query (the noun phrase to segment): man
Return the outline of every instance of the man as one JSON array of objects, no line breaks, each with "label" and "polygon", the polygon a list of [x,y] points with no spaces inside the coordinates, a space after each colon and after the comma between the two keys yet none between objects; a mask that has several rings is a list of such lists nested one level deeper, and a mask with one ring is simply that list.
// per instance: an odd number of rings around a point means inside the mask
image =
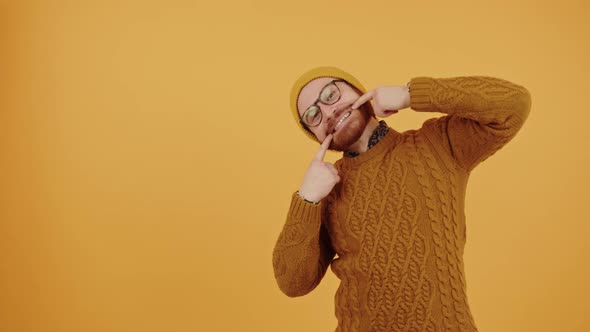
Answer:
[{"label": "man", "polygon": [[[530,112],[531,98],[526,88],[501,79],[485,76],[468,76],[448,78],[415,77],[403,86],[382,86],[367,92],[355,77],[337,67],[317,67],[303,74],[294,84],[291,95],[291,107],[297,123],[307,136],[322,144],[311,162],[299,190],[293,192],[285,223],[273,251],[273,269],[279,287],[288,297],[302,296],[312,291],[322,279],[329,265],[341,282],[335,297],[337,331],[478,331],[468,305],[463,259],[466,236],[464,204],[467,181],[472,170],[511,140],[522,127]],[[420,129],[400,133],[375,117],[385,117],[408,107],[419,112],[439,112],[447,115],[426,120]],[[333,165],[322,160],[327,149],[343,152],[343,157]]]}]

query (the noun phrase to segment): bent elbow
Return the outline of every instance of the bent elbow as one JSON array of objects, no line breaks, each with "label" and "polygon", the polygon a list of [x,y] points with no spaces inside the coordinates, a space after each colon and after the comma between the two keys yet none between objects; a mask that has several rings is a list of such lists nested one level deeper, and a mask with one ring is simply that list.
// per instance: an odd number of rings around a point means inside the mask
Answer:
[{"label": "bent elbow", "polygon": [[532,104],[532,98],[530,93],[527,89],[523,87],[522,89],[522,93],[516,98],[515,105],[514,109],[523,123],[529,116]]},{"label": "bent elbow", "polygon": [[289,297],[293,298],[297,297],[301,297],[308,294],[311,291],[307,291],[300,287],[294,287],[290,285],[280,284],[279,282],[279,287],[283,294],[284,294]]},{"label": "bent elbow", "polygon": [[512,98],[508,109],[510,110],[501,121],[491,124],[490,127],[493,128],[493,133],[497,135],[504,141],[507,137],[510,139],[523,127],[529,116],[531,108],[531,94],[527,89],[523,87],[520,93]]},{"label": "bent elbow", "polygon": [[290,297],[298,297],[306,295],[316,288],[319,283],[319,280],[305,271],[305,267],[301,266],[289,268],[285,265],[281,264],[274,264],[274,276],[280,290],[286,295]]},{"label": "bent elbow", "polygon": [[309,294],[317,285],[316,283],[310,283],[306,285],[305,283],[298,282],[292,279],[282,278],[276,278],[280,290],[287,296],[292,298],[299,297]]}]

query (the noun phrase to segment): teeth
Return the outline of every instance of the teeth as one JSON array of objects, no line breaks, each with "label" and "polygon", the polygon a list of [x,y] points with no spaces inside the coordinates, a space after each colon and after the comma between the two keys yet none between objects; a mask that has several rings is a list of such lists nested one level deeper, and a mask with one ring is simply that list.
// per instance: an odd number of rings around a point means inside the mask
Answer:
[{"label": "teeth", "polygon": [[345,114],[339,121],[335,127],[335,130],[338,129],[338,128],[343,121],[352,113],[349,112]]}]

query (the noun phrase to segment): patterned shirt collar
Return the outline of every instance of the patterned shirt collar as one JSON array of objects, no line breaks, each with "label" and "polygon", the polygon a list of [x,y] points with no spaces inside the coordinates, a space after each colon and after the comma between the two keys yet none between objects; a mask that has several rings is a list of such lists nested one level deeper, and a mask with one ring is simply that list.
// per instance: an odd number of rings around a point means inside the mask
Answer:
[{"label": "patterned shirt collar", "polygon": [[[389,128],[387,124],[384,120],[380,120],[379,125],[374,131],[368,142],[368,149],[370,149],[380,141],[387,133],[389,129]],[[351,158],[360,155],[360,153],[353,151],[346,151],[344,154],[345,157],[349,157]]]}]

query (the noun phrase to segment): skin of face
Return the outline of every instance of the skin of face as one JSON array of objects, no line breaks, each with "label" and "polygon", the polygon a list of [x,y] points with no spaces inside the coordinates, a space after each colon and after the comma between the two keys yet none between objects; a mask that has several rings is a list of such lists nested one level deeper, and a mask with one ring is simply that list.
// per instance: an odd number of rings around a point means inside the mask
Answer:
[{"label": "skin of face", "polygon": [[[366,129],[368,124],[372,122],[372,127],[375,127],[376,121],[373,110],[369,102],[362,105],[351,113],[349,117],[343,122],[333,135],[332,141],[329,148],[332,150],[339,151],[359,150],[357,146],[360,139]],[[358,89],[354,88],[346,82],[336,82],[337,87],[340,89],[341,95],[339,100],[334,104],[330,105],[326,105],[320,102],[316,104],[320,109],[322,113],[322,121],[318,126],[308,127],[321,143],[330,132],[330,123],[332,123],[345,113],[351,110],[350,107],[362,94]],[[297,103],[300,119],[305,111],[319,96],[320,92],[326,85],[336,78],[332,77],[321,77],[313,80],[306,84],[300,92]],[[335,111],[343,107],[347,109],[343,112],[335,115]]]}]

